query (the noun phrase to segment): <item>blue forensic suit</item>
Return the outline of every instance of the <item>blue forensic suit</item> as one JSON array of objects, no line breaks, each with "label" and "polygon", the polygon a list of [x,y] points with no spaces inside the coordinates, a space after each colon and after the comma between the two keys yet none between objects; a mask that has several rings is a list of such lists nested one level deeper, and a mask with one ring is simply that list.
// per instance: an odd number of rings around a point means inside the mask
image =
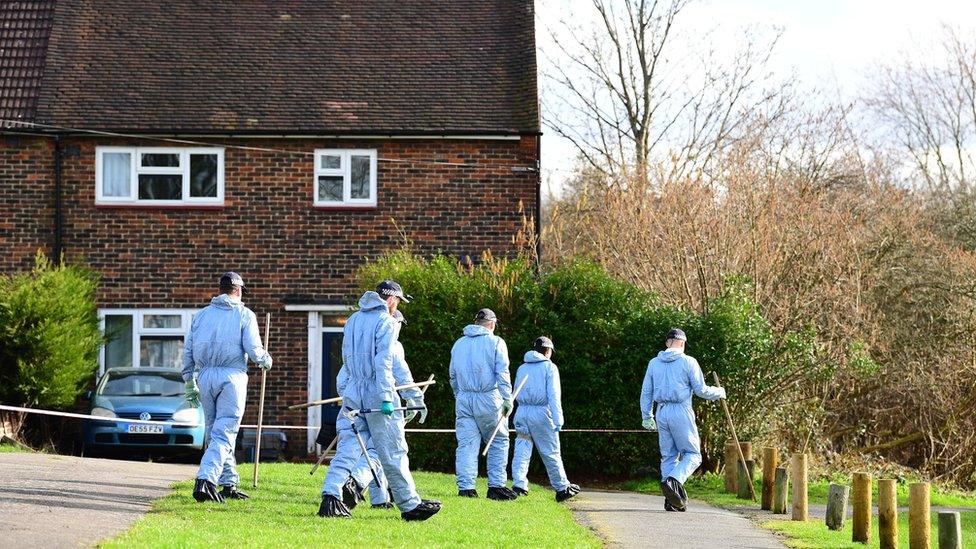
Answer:
[{"label": "blue forensic suit", "polygon": [[657,402],[656,420],[658,428],[661,457],[661,481],[671,476],[683,484],[701,464],[700,440],[692,404],[692,395],[709,400],[725,399],[725,390],[720,387],[711,387],[706,385],[698,362],[679,349],[667,349],[662,351],[649,363],[641,391],[641,410],[643,420],[651,417],[653,404]]},{"label": "blue forensic suit", "polygon": [[196,479],[205,479],[215,484],[234,487],[240,482],[233,453],[245,405],[247,382],[247,357],[256,363],[264,362],[268,356],[261,342],[255,314],[238,299],[223,294],[213,298],[211,304],[199,312],[194,318],[184,344],[182,375],[185,381],[193,379],[195,371],[199,370],[197,382],[205,420],[207,446]]},{"label": "blue forensic suit", "polygon": [[[360,310],[350,316],[344,329],[343,342],[343,387],[341,392],[343,409],[379,408],[383,401],[396,402],[395,383],[393,368],[394,345],[397,336],[399,323],[388,313],[386,302],[374,291],[367,291],[359,301]],[[410,473],[403,427],[403,412],[396,412],[390,417],[377,412],[356,417],[355,424],[368,449],[373,448],[391,489],[395,503],[401,512],[412,511],[421,501]],[[353,475],[362,456],[362,451],[352,429],[352,422],[341,413],[337,421],[338,441],[335,456],[325,477],[322,493],[341,499],[341,488],[348,478]]]},{"label": "blue forensic suit", "polygon": [[533,445],[537,448],[546,468],[552,487],[557,491],[565,490],[569,485],[561,458],[558,430],[563,424],[560,377],[556,365],[540,353],[533,350],[525,353],[524,362],[517,371],[515,382],[517,388],[525,378],[525,383],[517,397],[518,406],[515,415],[516,442],[512,464],[513,486],[528,490],[527,476]]},{"label": "blue forensic suit", "polygon": [[[450,367],[450,381],[456,400],[456,436],[458,443],[456,455],[456,478],[459,491],[475,489],[480,444],[488,440],[501,416],[502,401],[511,400],[511,386],[507,347],[504,341],[485,327],[478,325],[467,325],[463,331],[463,337],[458,340],[452,349]],[[509,441],[507,425],[503,425],[490,447],[487,458],[488,487],[506,487]]]}]

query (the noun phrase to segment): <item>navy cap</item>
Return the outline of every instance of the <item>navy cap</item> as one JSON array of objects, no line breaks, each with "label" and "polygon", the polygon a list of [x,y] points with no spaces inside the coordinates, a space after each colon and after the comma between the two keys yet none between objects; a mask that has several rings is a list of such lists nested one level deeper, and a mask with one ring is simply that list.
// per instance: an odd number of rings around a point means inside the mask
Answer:
[{"label": "navy cap", "polygon": [[497,317],[494,312],[490,309],[486,308],[482,308],[477,312],[475,317],[475,321],[497,321]]},{"label": "navy cap", "polygon": [[554,345],[550,338],[544,336],[540,336],[534,341],[533,346],[534,349],[546,348],[554,350]]},{"label": "navy cap", "polygon": [[384,280],[376,287],[376,292],[385,299],[391,296],[397,297],[408,304],[412,299],[412,297],[404,293],[400,285],[395,280]]},{"label": "navy cap", "polygon": [[680,329],[676,328],[672,328],[668,333],[665,340],[673,339],[683,341],[687,341],[687,337],[684,331]]},{"label": "navy cap", "polygon": [[405,318],[402,313],[398,310],[393,314],[393,318],[402,324],[406,326],[407,322]]},{"label": "navy cap", "polygon": [[220,277],[219,282],[220,286],[236,285],[241,287],[243,293],[245,294],[250,293],[244,284],[242,277],[238,273],[231,271],[225,273]]}]

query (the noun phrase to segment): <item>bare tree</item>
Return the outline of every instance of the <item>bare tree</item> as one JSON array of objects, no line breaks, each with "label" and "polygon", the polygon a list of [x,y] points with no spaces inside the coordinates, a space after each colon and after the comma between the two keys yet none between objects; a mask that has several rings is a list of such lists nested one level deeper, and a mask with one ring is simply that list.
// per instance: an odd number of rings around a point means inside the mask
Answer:
[{"label": "bare tree", "polygon": [[547,125],[574,144],[582,159],[592,168],[616,181],[645,180],[653,158],[674,159],[669,165],[669,179],[705,169],[722,149],[730,144],[755,111],[776,105],[777,90],[761,89],[771,76],[763,71],[778,36],[765,42],[747,31],[732,55],[701,45],[710,43],[706,35],[680,41],[676,26],[691,0],[590,0],[594,22],[588,27],[578,22],[573,12],[549,30],[554,49],[545,53],[543,116]]}]

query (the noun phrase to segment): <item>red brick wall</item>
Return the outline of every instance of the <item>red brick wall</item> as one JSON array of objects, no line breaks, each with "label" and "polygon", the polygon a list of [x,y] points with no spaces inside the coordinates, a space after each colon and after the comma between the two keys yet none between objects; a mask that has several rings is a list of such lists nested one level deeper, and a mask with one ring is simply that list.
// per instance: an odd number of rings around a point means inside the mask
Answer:
[{"label": "red brick wall", "polygon": [[[534,167],[537,159],[536,137],[516,141],[402,140],[219,140],[214,142],[293,151],[269,152],[228,148],[225,152],[225,207],[215,210],[128,208],[95,208],[95,146],[100,145],[168,145],[121,139],[66,138],[65,147],[77,153],[64,157],[64,250],[68,261],[86,264],[103,274],[98,305],[112,308],[203,307],[214,294],[217,276],[228,269],[241,273],[253,293],[245,301],[262,323],[266,311],[274,315],[270,347],[276,365],[269,375],[265,423],[306,424],[305,411],[285,412],[284,406],[307,398],[307,313],[285,313],[284,303],[313,302],[350,303],[355,299],[354,273],[362,263],[409,240],[419,252],[477,256],[487,249],[500,256],[513,253],[513,237],[536,211],[537,172],[511,170],[515,167]],[[8,216],[0,222],[0,243],[4,251],[0,271],[25,270],[38,246],[50,252],[53,211],[53,167],[51,141],[23,140],[15,147],[0,141],[0,193]],[[378,152],[378,207],[368,210],[344,211],[313,208],[313,151],[318,148],[375,148]],[[256,420],[258,376],[252,376],[246,422]],[[304,431],[288,433],[293,450],[304,449]],[[463,167],[430,164],[431,160],[472,165]]]}]

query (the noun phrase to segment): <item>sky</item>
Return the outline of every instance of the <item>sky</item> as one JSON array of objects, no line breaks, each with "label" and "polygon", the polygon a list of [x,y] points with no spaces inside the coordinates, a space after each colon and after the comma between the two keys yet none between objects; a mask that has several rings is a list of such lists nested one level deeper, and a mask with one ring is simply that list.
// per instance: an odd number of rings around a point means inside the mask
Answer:
[{"label": "sky", "polygon": [[[782,34],[771,62],[773,72],[785,77],[792,74],[804,83],[836,91],[840,98],[853,98],[865,81],[865,75],[878,64],[898,59],[906,50],[924,55],[924,44],[939,32],[944,23],[971,31],[976,29],[976,2],[959,0],[701,0],[690,6],[678,23],[693,32],[698,29],[713,29],[720,47],[725,40],[730,48],[735,46],[735,35],[746,27],[773,35],[778,29]],[[542,151],[543,186],[558,192],[559,181],[573,168],[574,146],[543,126]],[[586,21],[586,11],[582,10],[591,0],[537,0],[537,43],[540,50],[540,68],[545,62],[542,52],[553,51],[546,27],[556,25],[569,6],[574,8],[578,20]]]}]

